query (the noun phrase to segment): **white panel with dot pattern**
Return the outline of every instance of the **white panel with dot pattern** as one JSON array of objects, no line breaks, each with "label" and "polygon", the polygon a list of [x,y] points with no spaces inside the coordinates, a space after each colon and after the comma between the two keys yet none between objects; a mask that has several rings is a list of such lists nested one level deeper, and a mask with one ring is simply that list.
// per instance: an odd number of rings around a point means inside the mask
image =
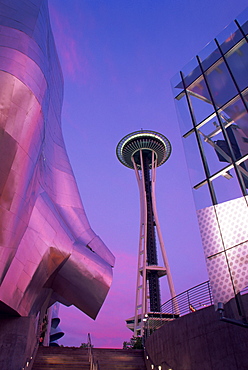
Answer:
[{"label": "white panel with dot pattern", "polygon": [[207,266],[210,281],[215,305],[219,302],[225,303],[231,299],[237,293],[244,289],[248,284],[248,209],[246,199],[243,197],[202,209],[197,212],[198,219]]}]

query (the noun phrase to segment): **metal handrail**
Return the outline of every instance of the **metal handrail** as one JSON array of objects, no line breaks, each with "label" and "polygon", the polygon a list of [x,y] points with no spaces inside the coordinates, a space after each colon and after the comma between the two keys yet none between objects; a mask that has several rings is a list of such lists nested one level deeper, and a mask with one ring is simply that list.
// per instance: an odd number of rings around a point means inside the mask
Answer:
[{"label": "metal handrail", "polygon": [[[209,281],[200,284],[183,292],[167,301],[161,305],[161,314],[159,318],[159,313],[155,313],[154,317],[148,317],[146,324],[145,334],[143,339],[145,344],[146,338],[151,335],[154,331],[163,325],[168,321],[174,320],[178,318],[187,314],[192,313],[206,307],[213,305],[213,299]],[[172,368],[164,361],[159,364],[155,364],[148,353],[146,347],[144,349],[144,353],[146,360],[151,368],[155,370],[161,370],[164,363],[167,367]],[[178,307],[176,312],[174,307]],[[152,314],[150,312],[149,316]],[[175,304],[176,301],[177,306]]]},{"label": "metal handrail", "polygon": [[88,333],[88,340],[87,344],[89,360],[90,366],[90,370],[100,370],[100,367],[98,361],[95,361],[93,354],[93,346],[92,346],[90,333]]},{"label": "metal handrail", "polygon": [[189,313],[194,312],[205,307],[213,305],[213,299],[210,285],[209,281],[207,281],[187,290],[172,298],[166,302],[161,306],[161,312],[166,313],[177,314],[174,311],[174,305],[172,301],[177,300],[178,305],[180,314],[179,316],[183,316]]},{"label": "metal handrail", "polygon": [[36,328],[36,332],[35,337],[36,337],[35,344],[31,353],[29,356],[30,357],[26,357],[25,364],[19,369],[22,370],[26,370],[31,368],[35,359],[40,343],[40,324],[41,326],[40,318],[40,314],[39,314]]},{"label": "metal handrail", "polygon": [[243,295],[248,294],[248,286],[245,287],[245,288],[240,291],[240,294]]},{"label": "metal handrail", "polygon": [[200,309],[213,305],[213,301],[212,294],[209,281],[207,281],[187,290],[165,302],[161,307],[160,313],[149,313],[149,317],[146,319],[145,330],[145,334],[144,341],[150,334],[163,325],[167,322],[178,318],[185,315],[199,310]]},{"label": "metal handrail", "polygon": [[[176,299],[179,305],[180,315],[176,316],[180,317],[190,313],[194,312],[206,307],[213,305],[213,299],[209,280],[205,282],[200,284],[183,292],[180,294],[164,303],[161,307],[161,312],[175,315],[174,308],[173,300]],[[172,370],[168,363],[164,360],[159,364],[156,364],[151,358],[145,346],[144,351],[145,360],[148,362],[150,367],[155,370],[161,370],[164,364]],[[227,322],[245,327],[247,327],[246,323],[237,320],[229,319],[224,317],[222,320]],[[153,327],[151,331],[147,330],[145,335],[143,339],[145,340],[148,335],[153,331],[162,326],[161,324],[157,327]],[[239,292],[241,295],[248,294],[248,286],[247,286]],[[155,318],[148,318],[147,322],[148,321],[153,319],[153,323]],[[162,321],[162,314],[161,319]],[[165,322],[161,323],[164,324]]]},{"label": "metal handrail", "polygon": [[28,367],[30,368],[30,366],[33,362],[35,360],[36,354],[38,350],[39,344],[39,336],[37,336],[36,341],[36,343],[32,353],[30,357],[26,359],[26,361],[24,365],[21,369],[21,370],[25,370],[29,368]]}]

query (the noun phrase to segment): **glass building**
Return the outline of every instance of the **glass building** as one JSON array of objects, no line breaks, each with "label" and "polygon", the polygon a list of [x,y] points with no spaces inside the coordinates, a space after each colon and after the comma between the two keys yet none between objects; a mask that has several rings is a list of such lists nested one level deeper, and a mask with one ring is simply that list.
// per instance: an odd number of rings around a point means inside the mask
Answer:
[{"label": "glass building", "polygon": [[235,296],[240,315],[242,315],[240,301],[240,293],[248,284],[248,204],[248,102],[248,8],[242,14],[211,42],[181,71],[172,80],[174,96],[179,114],[180,125],[197,212],[198,219],[207,266],[215,304],[219,302],[225,303]]}]

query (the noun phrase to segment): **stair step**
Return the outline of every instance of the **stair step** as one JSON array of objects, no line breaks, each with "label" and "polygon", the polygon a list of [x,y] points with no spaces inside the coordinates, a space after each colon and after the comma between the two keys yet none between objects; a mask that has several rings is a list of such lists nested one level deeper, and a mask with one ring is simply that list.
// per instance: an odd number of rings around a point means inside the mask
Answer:
[{"label": "stair step", "polygon": [[93,348],[93,352],[95,360],[99,360],[98,361],[100,365],[100,370],[144,370],[146,369],[144,361],[144,355],[143,350],[137,350],[109,349],[105,349]]},{"label": "stair step", "polygon": [[72,364],[68,366],[63,365],[63,364],[58,365],[44,364],[42,366],[36,365],[33,366],[32,369],[39,370],[59,370],[57,369],[64,370],[90,370],[90,365],[84,365],[76,366],[75,368],[74,364]]},{"label": "stair step", "polygon": [[[88,348],[60,347],[39,347],[32,369],[33,370],[56,370],[60,369],[67,370],[89,370],[90,366],[88,360]],[[144,370],[146,369],[144,361],[144,357],[143,350],[132,350],[97,348],[93,348],[93,353],[94,359],[98,361],[100,366],[100,370]]]},{"label": "stair step", "polygon": [[32,369],[35,370],[59,370],[57,369],[64,370],[89,370],[90,368],[88,357],[88,349],[83,348],[65,347],[39,347]]}]

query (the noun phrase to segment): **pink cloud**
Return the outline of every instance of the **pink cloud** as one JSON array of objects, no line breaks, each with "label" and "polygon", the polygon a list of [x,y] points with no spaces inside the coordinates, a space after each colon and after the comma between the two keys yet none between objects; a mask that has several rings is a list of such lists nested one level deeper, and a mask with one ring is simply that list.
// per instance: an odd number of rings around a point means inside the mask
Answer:
[{"label": "pink cloud", "polygon": [[50,11],[52,27],[57,49],[62,67],[63,73],[65,78],[70,78],[73,82],[78,81],[84,84],[88,84],[94,79],[94,75],[90,61],[90,50],[87,42],[87,38],[84,38],[83,45],[78,42],[77,34],[73,34],[74,31],[69,17],[59,12],[50,4]]}]

